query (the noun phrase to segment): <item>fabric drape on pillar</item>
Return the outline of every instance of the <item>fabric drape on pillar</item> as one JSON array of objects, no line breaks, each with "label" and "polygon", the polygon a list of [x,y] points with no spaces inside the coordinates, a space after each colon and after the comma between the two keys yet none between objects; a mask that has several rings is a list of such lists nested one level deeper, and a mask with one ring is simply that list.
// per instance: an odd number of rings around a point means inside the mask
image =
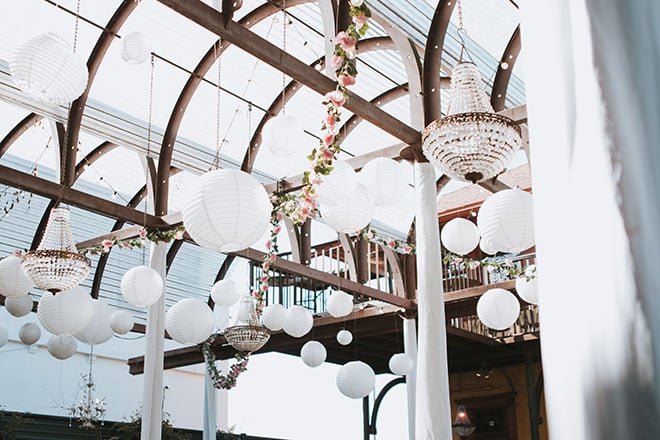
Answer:
[{"label": "fabric drape on pillar", "polygon": [[417,352],[418,353],[416,329],[416,319],[411,319],[403,318],[403,337],[405,353],[414,361],[414,366],[410,373],[406,375],[406,379],[408,426],[409,440],[415,440],[415,416],[416,384]]},{"label": "fabric drape on pillar", "polygon": [[[163,363],[165,320],[165,291],[155,304],[148,307],[147,316],[144,367],[143,403],[142,412],[141,440],[161,440],[163,412]],[[166,265],[167,243],[155,243],[151,242],[151,253],[150,266],[162,276],[165,286],[166,276]]]},{"label": "fabric drape on pillar", "polygon": [[[550,2],[521,2],[521,28],[525,54],[525,77],[532,164],[539,284],[539,303],[546,404],[550,438],[579,440],[640,439],[660,438],[658,427],[658,406],[653,387],[653,367],[647,315],[633,276],[630,241],[649,240],[648,249],[657,249],[658,222],[645,238],[640,231],[624,224],[617,187],[623,162],[610,135],[630,121],[606,117],[602,97],[622,86],[594,66],[593,47],[602,47],[602,56],[616,58],[632,47],[614,47],[609,40],[645,31],[632,26],[627,29],[593,26],[583,0],[559,0]],[[616,111],[634,114],[638,104],[631,95],[629,100],[619,102]],[[600,13],[616,15],[615,0],[608,6],[597,2]],[[636,190],[657,193],[657,183]],[[634,142],[629,147],[641,153],[646,146]],[[620,8],[637,7],[637,2],[621,2]],[[652,268],[655,287],[653,294],[657,296],[657,269]],[[630,76],[618,80],[631,84],[638,79]],[[624,204],[633,194],[624,192]],[[657,19],[651,31],[657,32]],[[657,128],[657,111],[653,116]],[[653,264],[659,255],[655,250]]]},{"label": "fabric drape on pillar", "polygon": [[205,376],[204,403],[203,414],[204,418],[203,423],[203,440],[216,440],[217,420],[217,409],[216,398],[217,392],[210,377],[207,369],[205,369]]},{"label": "fabric drape on pillar", "polygon": [[415,163],[416,233],[418,319],[418,345],[415,420],[415,437],[420,440],[451,440],[451,424],[445,319],[441,264],[439,229],[437,211],[435,174],[434,167],[429,163]]}]

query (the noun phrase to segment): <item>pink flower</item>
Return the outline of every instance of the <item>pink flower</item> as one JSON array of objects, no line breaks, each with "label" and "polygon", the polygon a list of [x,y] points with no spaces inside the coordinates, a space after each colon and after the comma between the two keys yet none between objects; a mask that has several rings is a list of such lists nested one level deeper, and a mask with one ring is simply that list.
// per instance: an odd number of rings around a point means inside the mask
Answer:
[{"label": "pink flower", "polygon": [[348,34],[344,31],[340,31],[336,36],[334,40],[335,44],[338,44],[344,50],[354,49],[357,41],[355,37]]},{"label": "pink flower", "polygon": [[329,92],[324,96],[324,100],[329,102],[333,104],[336,108],[342,107],[345,103],[345,97],[343,93],[339,90],[336,90]]},{"label": "pink flower", "polygon": [[463,261],[463,259],[459,257],[457,257],[452,260],[453,265],[454,264],[461,264]]},{"label": "pink flower", "polygon": [[311,184],[315,186],[319,185],[321,182],[321,178],[317,175],[311,180]]},{"label": "pink flower", "polygon": [[110,248],[114,245],[114,242],[111,240],[103,240],[101,244],[103,247],[103,252],[105,253],[109,252]]},{"label": "pink flower", "polygon": [[282,212],[277,212],[276,217],[278,221],[281,221],[283,219],[284,215]]},{"label": "pink flower", "polygon": [[264,271],[268,271],[270,266],[270,265],[269,261],[264,261],[266,262],[262,263],[262,268]]},{"label": "pink flower", "polygon": [[402,250],[404,254],[410,254],[412,250],[412,247],[410,246],[411,245],[405,244],[402,246]]},{"label": "pink flower", "polygon": [[265,245],[267,249],[270,249],[272,245],[272,244],[271,240],[268,240]]},{"label": "pink flower", "polygon": [[133,248],[133,245],[130,243],[125,242],[121,243],[121,245],[122,248],[131,249]]},{"label": "pink flower", "polygon": [[278,234],[281,230],[281,226],[279,225],[273,229],[272,232],[274,234]]},{"label": "pink flower", "polygon": [[395,240],[391,238],[389,238],[388,240],[387,238],[387,243],[386,243],[388,247],[392,249],[395,248],[396,244]]},{"label": "pink flower", "polygon": [[270,262],[273,263],[276,261],[277,257],[275,254],[271,254],[270,257]]},{"label": "pink flower", "polygon": [[329,127],[334,127],[336,123],[336,116],[334,113],[330,113],[326,116],[325,121],[326,125]]},{"label": "pink flower", "polygon": [[270,278],[268,274],[265,274],[261,276],[259,280],[260,280],[261,284],[262,283],[266,282]]},{"label": "pink flower", "polygon": [[333,160],[334,158],[334,153],[332,150],[328,149],[323,149],[321,153],[322,153],[322,158],[328,160]]},{"label": "pink flower", "polygon": [[505,259],[504,261],[504,265],[513,267],[513,260],[511,259]]},{"label": "pink flower", "polygon": [[332,68],[336,69],[335,70],[340,68],[342,65],[344,60],[342,56],[338,55],[335,54],[331,59],[331,61],[330,63]]},{"label": "pink flower", "polygon": [[263,293],[267,292],[269,287],[267,283],[263,283],[262,285],[261,283],[261,288],[260,288]]},{"label": "pink flower", "polygon": [[353,23],[357,26],[360,27],[367,23],[369,19],[362,11],[358,14],[353,16],[352,19]]},{"label": "pink flower", "polygon": [[20,250],[16,250],[13,252],[13,256],[15,257],[19,257],[19,259],[22,255],[22,251]]},{"label": "pink flower", "polygon": [[350,75],[341,74],[338,78],[338,82],[344,86],[350,86],[355,84],[356,83],[356,79],[354,76]]},{"label": "pink flower", "polygon": [[335,137],[334,133],[330,132],[326,132],[323,137],[323,141],[326,146],[329,146],[333,144],[335,139]]},{"label": "pink flower", "polygon": [[175,232],[174,238],[175,240],[179,240],[183,239],[184,233],[183,231],[179,230]]},{"label": "pink flower", "polygon": [[142,239],[146,238],[147,234],[147,232],[143,227],[139,232],[139,237]]}]

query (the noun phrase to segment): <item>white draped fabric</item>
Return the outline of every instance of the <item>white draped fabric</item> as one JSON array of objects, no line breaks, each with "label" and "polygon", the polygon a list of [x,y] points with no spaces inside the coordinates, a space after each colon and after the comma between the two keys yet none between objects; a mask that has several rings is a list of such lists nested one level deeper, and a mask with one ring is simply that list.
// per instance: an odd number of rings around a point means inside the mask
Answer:
[{"label": "white draped fabric", "polygon": [[417,374],[415,414],[415,434],[417,440],[448,440],[452,438],[451,425],[445,320],[439,233],[436,198],[436,187],[434,166],[429,163],[415,163],[416,233],[418,320],[418,341]]},{"label": "white draped fabric", "polygon": [[217,392],[209,375],[208,371],[205,367],[205,379],[203,417],[203,440],[216,440],[217,420]]},{"label": "white draped fabric", "polygon": [[404,318],[403,323],[403,333],[404,351],[414,362],[413,368],[406,376],[407,407],[408,435],[409,440],[415,440],[415,411],[416,389],[416,368],[418,348],[417,346],[416,323],[416,319],[408,319]]},{"label": "white draped fabric", "polygon": [[[660,333],[657,267],[658,251],[658,160],[650,161],[651,149],[658,158],[658,79],[658,1],[627,2],[586,0],[594,7],[589,16],[584,0],[559,0],[548,2],[521,2],[521,28],[525,51],[525,73],[532,166],[538,264],[540,324],[548,427],[551,439],[659,439],[657,393],[653,386],[653,366],[649,322],[657,341]],[[647,79],[655,110],[646,117],[653,118],[655,138],[634,135],[641,128],[641,95],[627,92]],[[626,65],[628,54],[642,49],[624,41],[638,34],[655,43],[655,50],[639,58],[636,67]],[[646,22],[646,27],[632,21],[621,27],[621,10],[644,9],[637,17]],[[655,70],[644,73],[643,62]],[[625,223],[620,203],[626,208]],[[595,68],[594,47],[599,58]],[[602,99],[608,99],[607,113]]]}]

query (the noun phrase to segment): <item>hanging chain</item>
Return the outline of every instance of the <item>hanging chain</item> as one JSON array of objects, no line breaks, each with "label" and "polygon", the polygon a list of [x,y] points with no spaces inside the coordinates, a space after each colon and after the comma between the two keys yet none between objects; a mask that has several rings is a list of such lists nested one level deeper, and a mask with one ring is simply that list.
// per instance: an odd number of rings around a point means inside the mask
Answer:
[{"label": "hanging chain", "polygon": [[456,4],[458,17],[458,25],[457,34],[460,40],[461,48],[459,56],[459,63],[463,61],[463,55],[466,51],[465,46],[465,40],[467,32],[465,30],[463,26],[463,17],[462,0],[457,0]]},{"label": "hanging chain", "polygon": [[[287,31],[288,18],[286,11],[286,0],[283,0],[282,9],[283,18],[282,35],[282,49],[284,53],[286,53]],[[284,72],[282,72],[282,115],[286,115],[286,76]]]},{"label": "hanging chain", "polygon": [[248,139],[247,162],[249,169],[245,171],[247,172],[251,172],[252,167],[251,156],[251,151],[252,147],[251,143],[252,137],[252,104],[250,101],[248,104]]},{"label": "hanging chain", "polygon": [[75,53],[77,49],[77,44],[79,28],[80,6],[81,0],[78,0],[77,3],[76,7],[75,22],[74,31],[73,48],[73,52]]},{"label": "hanging chain", "polygon": [[458,23],[458,30],[463,29],[463,19],[462,2],[461,0],[457,0],[456,7],[457,5]]},{"label": "hanging chain", "polygon": [[217,60],[218,65],[217,70],[217,85],[216,108],[216,150],[213,165],[215,169],[219,169],[219,162],[221,145],[220,132],[220,122],[221,100],[221,84],[222,72],[221,57],[217,51],[221,48],[222,40],[221,38],[217,41],[217,46],[214,46],[214,50],[215,56]]},{"label": "hanging chain", "polygon": [[[149,188],[151,180],[150,171],[150,163],[152,124],[153,102],[154,79],[155,67],[155,63],[156,59],[154,54],[151,53],[150,61],[151,67],[150,75],[149,96],[148,118],[147,137],[146,165],[145,180],[145,204],[143,216],[143,227],[146,231],[148,205],[150,192]],[[142,245],[142,263],[144,266],[146,259],[146,245]]]}]

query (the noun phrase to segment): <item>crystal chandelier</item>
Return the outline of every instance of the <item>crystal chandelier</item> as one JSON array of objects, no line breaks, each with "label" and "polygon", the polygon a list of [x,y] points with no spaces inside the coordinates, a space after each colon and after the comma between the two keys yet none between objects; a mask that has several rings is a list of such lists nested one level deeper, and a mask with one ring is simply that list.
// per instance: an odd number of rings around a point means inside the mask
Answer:
[{"label": "crystal chandelier", "polygon": [[244,294],[241,299],[238,315],[235,324],[226,328],[224,332],[224,337],[233,348],[240,352],[249,353],[256,351],[263,347],[269,339],[270,335],[266,327],[260,324],[256,311],[253,298],[248,294]]},{"label": "crystal chandelier", "polygon": [[[104,419],[106,411],[105,403],[105,399],[94,398],[93,394],[95,387],[92,374],[93,353],[89,354],[89,371],[88,375],[82,375],[83,382],[83,394],[80,401],[67,408],[68,417],[77,419],[81,424],[80,428],[89,429],[94,429],[96,422],[100,421],[102,426],[104,423]],[[71,419],[68,425],[71,426]]]},{"label": "crystal chandelier", "polygon": [[452,425],[452,429],[455,434],[461,437],[466,437],[471,435],[475,431],[476,427],[472,424],[470,420],[467,412],[465,406],[460,405],[457,409],[456,417]]},{"label": "crystal chandelier", "polygon": [[70,218],[70,211],[66,208],[55,208],[51,211],[44,235],[37,249],[22,255],[21,267],[36,287],[55,293],[69,289],[78,285],[89,273],[91,266],[90,259],[78,253],[71,231]]}]

